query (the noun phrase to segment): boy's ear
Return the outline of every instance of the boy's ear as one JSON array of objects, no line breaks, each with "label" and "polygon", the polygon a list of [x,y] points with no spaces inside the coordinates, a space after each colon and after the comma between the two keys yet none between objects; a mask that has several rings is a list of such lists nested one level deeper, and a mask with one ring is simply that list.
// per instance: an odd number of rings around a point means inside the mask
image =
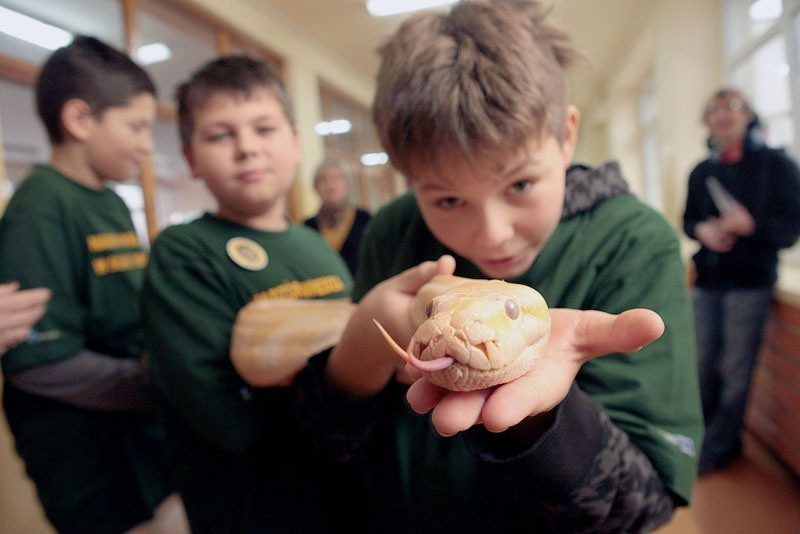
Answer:
[{"label": "boy's ear", "polygon": [[61,121],[61,126],[64,131],[65,136],[74,138],[80,141],[85,141],[91,132],[95,118],[89,105],[83,99],[73,98],[64,103],[61,109],[60,117]]},{"label": "boy's ear", "polygon": [[572,162],[577,144],[580,120],[580,113],[576,106],[568,105],[566,111],[564,134],[562,145],[562,151],[564,155],[566,165],[569,166]]}]

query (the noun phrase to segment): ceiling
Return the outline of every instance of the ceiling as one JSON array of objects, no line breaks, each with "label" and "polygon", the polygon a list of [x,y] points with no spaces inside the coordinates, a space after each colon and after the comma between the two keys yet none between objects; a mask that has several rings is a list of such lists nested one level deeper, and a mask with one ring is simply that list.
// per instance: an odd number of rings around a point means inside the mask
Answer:
[{"label": "ceiling", "polygon": [[[332,52],[357,71],[371,79],[377,71],[378,61],[376,50],[379,44],[399,26],[405,15],[374,18],[367,13],[364,0],[250,0],[256,4],[283,17],[300,32]],[[642,3],[638,0],[548,0],[553,6],[553,20],[568,31],[576,45],[589,58],[589,63],[573,72],[570,85],[572,101],[582,108],[589,102],[615,58],[622,52]]]}]

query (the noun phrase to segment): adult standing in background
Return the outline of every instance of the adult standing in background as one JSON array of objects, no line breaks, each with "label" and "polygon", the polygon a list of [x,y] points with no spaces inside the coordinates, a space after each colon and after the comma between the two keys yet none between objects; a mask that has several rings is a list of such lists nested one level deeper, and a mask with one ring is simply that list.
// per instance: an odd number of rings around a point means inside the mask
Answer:
[{"label": "adult standing in background", "polygon": [[358,251],[364,230],[371,217],[370,213],[363,209],[351,206],[350,199],[351,175],[340,162],[328,158],[317,169],[314,176],[314,187],[321,201],[320,209],[316,215],[304,221],[306,225],[318,231],[326,242],[343,257],[352,274],[355,274],[358,257]]},{"label": "adult standing in background", "polygon": [[750,384],[777,276],[778,250],[793,245],[800,233],[800,169],[784,150],[766,147],[758,118],[740,90],[724,88],[714,93],[705,107],[702,118],[709,131],[710,156],[697,165],[690,174],[684,220],[684,232],[702,245],[694,257],[696,277],[692,294],[698,347],[699,375],[706,431],[699,462],[699,473],[704,474],[724,467],[741,455],[741,432]]}]

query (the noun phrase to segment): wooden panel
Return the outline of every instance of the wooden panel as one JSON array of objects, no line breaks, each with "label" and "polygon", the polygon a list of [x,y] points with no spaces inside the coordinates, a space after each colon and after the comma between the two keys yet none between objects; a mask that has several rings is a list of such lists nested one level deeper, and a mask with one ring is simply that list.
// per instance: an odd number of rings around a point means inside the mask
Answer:
[{"label": "wooden panel", "polygon": [[745,423],[748,430],[773,452],[780,461],[796,475],[800,477],[800,386],[800,307],[791,302],[779,299],[774,302],[765,330],[764,338],[753,380]]},{"label": "wooden panel", "polygon": [[780,324],[791,327],[795,329],[800,329],[800,308],[797,304],[792,304],[780,300],[776,300],[773,306],[772,315]]},{"label": "wooden panel", "polygon": [[39,70],[38,66],[32,65],[12,57],[4,54],[0,54],[0,76],[22,83],[32,85],[35,81]]}]

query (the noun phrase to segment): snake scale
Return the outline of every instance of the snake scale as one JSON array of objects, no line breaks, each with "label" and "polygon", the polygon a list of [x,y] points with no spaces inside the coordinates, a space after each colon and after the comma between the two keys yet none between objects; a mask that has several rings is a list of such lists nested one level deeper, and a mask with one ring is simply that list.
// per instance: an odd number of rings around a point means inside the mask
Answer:
[{"label": "snake scale", "polygon": [[[486,388],[513,380],[527,372],[542,353],[549,337],[550,317],[546,302],[536,290],[528,286],[497,280],[476,280],[441,274],[423,286],[417,294],[412,306],[412,320],[418,327],[407,349],[403,349],[378,325],[393,348],[405,361],[422,370],[431,382],[454,391],[466,391]],[[249,383],[256,386],[286,385],[311,356],[337,343],[355,306],[347,300],[305,300],[267,299],[249,303],[239,311],[233,328],[230,355],[235,369]]]}]

